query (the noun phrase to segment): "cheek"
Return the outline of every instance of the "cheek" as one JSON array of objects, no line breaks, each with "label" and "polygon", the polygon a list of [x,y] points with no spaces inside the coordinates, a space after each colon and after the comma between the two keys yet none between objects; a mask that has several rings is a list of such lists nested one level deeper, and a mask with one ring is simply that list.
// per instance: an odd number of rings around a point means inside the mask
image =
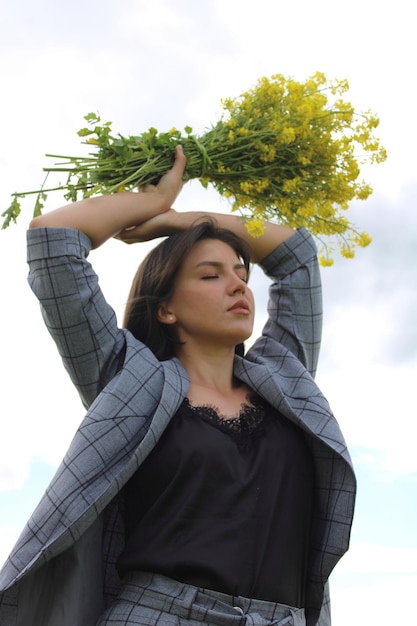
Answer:
[{"label": "cheek", "polygon": [[179,317],[191,317],[195,314],[201,315],[203,313],[211,311],[212,313],[218,305],[219,300],[218,295],[211,290],[205,289],[183,289],[177,293],[173,302],[174,308]]},{"label": "cheek", "polygon": [[248,288],[246,292],[246,296],[250,303],[251,304],[251,308],[254,313],[255,309],[255,301],[254,296],[252,290]]}]

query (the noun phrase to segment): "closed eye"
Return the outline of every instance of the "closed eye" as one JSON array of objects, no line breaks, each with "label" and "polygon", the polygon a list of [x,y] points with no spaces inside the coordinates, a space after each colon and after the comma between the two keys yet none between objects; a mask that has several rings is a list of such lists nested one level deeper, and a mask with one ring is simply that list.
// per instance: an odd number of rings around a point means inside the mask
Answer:
[{"label": "closed eye", "polygon": [[[217,275],[208,275],[206,276],[202,276],[201,279],[204,280],[216,279],[220,277]],[[241,275],[240,280],[246,284],[248,284],[248,279],[246,276],[242,277]]]}]

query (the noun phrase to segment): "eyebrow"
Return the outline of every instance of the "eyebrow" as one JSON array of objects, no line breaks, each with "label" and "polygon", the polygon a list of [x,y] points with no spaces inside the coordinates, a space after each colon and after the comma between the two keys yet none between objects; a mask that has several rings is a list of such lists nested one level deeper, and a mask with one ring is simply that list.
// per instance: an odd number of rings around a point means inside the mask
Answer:
[{"label": "eyebrow", "polygon": [[[202,266],[208,266],[218,268],[224,267],[224,263],[216,261],[205,260],[198,263],[194,266],[194,270]],[[242,263],[236,263],[233,267],[234,270],[237,270],[244,269],[246,272],[247,270],[246,266]]]}]

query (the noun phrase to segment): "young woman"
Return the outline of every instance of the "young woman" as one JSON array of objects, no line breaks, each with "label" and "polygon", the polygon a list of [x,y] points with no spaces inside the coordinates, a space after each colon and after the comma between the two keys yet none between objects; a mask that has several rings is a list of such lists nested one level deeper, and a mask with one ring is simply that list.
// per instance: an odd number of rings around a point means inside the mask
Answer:
[{"label": "young woman", "polygon": [[[88,412],[56,474],[1,573],[0,623],[9,626],[221,625],[268,624],[323,626],[330,624],[327,583],[329,574],[348,546],[354,503],[355,479],[343,437],[327,403],[314,381],[321,335],[321,290],[315,247],[308,232],[267,223],[264,236],[252,239],[238,216],[175,212],[170,208],[181,189],[185,158],[179,146],[173,167],[158,184],[137,192],[84,200],[34,219],[28,234],[29,281],[42,306],[44,318]],[[96,276],[86,258],[91,248],[99,246],[112,236],[130,243],[166,237],[143,262],[132,284],[123,330],[117,327],[115,315],[102,296]],[[255,301],[247,283],[250,262],[259,263],[272,280],[267,322],[260,337],[244,355],[243,344],[252,334]]]}]

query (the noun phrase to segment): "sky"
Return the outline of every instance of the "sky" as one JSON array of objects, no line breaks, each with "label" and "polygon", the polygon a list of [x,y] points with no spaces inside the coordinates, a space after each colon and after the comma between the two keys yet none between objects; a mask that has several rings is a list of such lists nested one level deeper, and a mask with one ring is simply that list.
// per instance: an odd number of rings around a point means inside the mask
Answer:
[{"label": "sky", "polygon": [[[336,258],[335,266],[322,270],[325,310],[323,343],[317,381],[328,398],[349,445],[358,478],[358,496],[350,550],[331,575],[333,626],[410,623],[409,602],[417,587],[417,411],[414,397],[417,369],[417,204],[415,97],[415,22],[409,0],[399,0],[394,4],[374,1],[296,0],[292,2],[232,0],[72,0],[71,4],[42,0],[0,0],[0,124],[0,213],[10,205],[10,193],[40,187],[47,153],[79,154],[80,141],[76,134],[86,113],[97,110],[121,134],[137,134],[152,126],[164,131],[189,125],[200,134],[219,116],[221,98],[236,96],[254,85],[258,78],[278,73],[304,80],[319,70],[329,78],[347,78],[351,87],[346,97],[359,110],[373,110],[382,120],[377,132],[389,154],[386,163],[362,170],[375,191],[367,201],[352,204],[348,213],[350,220],[373,237],[373,243],[350,260]],[[43,325],[36,300],[26,282],[25,234],[33,206],[28,198],[17,224],[0,233],[1,328],[0,561],[5,559],[59,463],[84,412]],[[131,247],[113,240],[90,255],[105,294],[120,319],[131,280],[149,244]],[[179,210],[225,211],[229,209],[216,193],[193,182],[186,185],[174,208]],[[257,304],[257,329],[265,318],[267,280],[256,270],[252,278]],[[53,209],[64,202],[60,196],[50,196],[45,210]]]}]

